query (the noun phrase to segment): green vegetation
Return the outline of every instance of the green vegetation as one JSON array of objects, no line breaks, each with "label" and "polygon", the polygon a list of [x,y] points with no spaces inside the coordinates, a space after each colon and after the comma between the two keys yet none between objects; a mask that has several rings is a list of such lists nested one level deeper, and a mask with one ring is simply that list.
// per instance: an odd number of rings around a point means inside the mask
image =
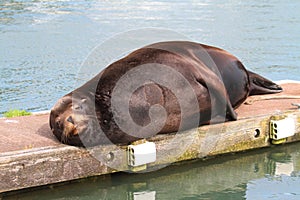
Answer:
[{"label": "green vegetation", "polygon": [[4,113],[3,112],[3,116],[8,118],[13,117],[24,116],[31,115],[31,113],[24,110],[19,110],[13,109],[15,110],[10,110]]}]

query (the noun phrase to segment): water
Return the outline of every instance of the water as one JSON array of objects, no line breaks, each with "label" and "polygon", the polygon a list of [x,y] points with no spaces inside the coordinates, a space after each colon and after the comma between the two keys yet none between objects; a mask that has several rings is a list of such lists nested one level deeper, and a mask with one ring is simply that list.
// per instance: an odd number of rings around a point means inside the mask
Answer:
[{"label": "water", "polygon": [[[0,1],[0,114],[10,109],[24,109],[30,111],[49,110],[58,98],[77,87],[79,82],[86,81],[95,74],[89,74],[85,77],[77,76],[81,70],[82,64],[95,47],[115,35],[125,31],[148,27],[172,30],[187,37],[191,40],[224,48],[240,58],[247,68],[273,80],[291,79],[300,81],[300,1],[288,0],[243,0],[163,1],[94,1],[74,0],[46,1],[38,0],[34,1],[21,0],[17,1]],[[77,184],[21,195],[20,198],[29,199],[37,198],[41,195],[49,199],[66,199],[70,198],[87,199],[133,199],[147,194],[149,200],[154,196],[158,199],[242,199],[295,199],[299,198],[299,155],[297,145],[248,154],[218,159],[214,162],[197,163],[171,168],[152,174],[130,176],[126,175],[118,175],[104,179],[90,179]],[[123,43],[116,43],[111,48],[121,48]],[[98,72],[105,67],[100,65]],[[263,198],[257,198],[261,193]]]},{"label": "water", "polygon": [[13,199],[28,200],[40,199],[42,195],[44,200],[53,199],[85,199],[89,200],[104,199],[118,199],[133,200],[141,199],[145,200],[172,199],[208,199],[213,200],[218,199],[222,200],[259,199],[284,199],[295,200],[300,198],[300,156],[298,144],[284,146],[280,146],[273,149],[266,149],[234,155],[228,155],[211,160],[196,162],[178,166],[172,166],[152,173],[142,174],[116,174],[109,176],[86,179],[80,182],[61,186],[56,186],[37,191],[33,191],[9,197],[4,197],[3,200],[9,200]]},{"label": "water", "polygon": [[[95,47],[114,35],[125,31],[147,27],[151,27],[172,30],[184,35],[194,41],[217,46],[226,49],[241,59],[246,67],[274,80],[289,79],[299,80],[300,53],[300,2],[291,0],[257,1],[226,0],[184,1],[87,1],[80,0],[76,1],[30,1],[20,0],[18,1],[0,1],[0,8],[0,96],[0,114],[10,109],[25,109],[29,111],[38,111],[50,109],[58,98],[77,87],[76,77],[83,61]],[[115,44],[115,48],[119,48],[120,44]]]}]

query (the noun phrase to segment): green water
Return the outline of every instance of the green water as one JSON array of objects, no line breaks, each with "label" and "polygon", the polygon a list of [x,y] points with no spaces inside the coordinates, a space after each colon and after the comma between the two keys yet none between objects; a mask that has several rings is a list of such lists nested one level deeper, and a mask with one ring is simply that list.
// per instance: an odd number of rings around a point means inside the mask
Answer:
[{"label": "green water", "polygon": [[237,199],[300,199],[300,161],[299,144],[292,144],[232,155],[228,155],[209,160],[189,162],[182,165],[175,166],[171,166],[155,172],[143,174],[132,174],[120,173],[108,176],[98,177],[86,179],[76,183],[71,183],[61,186],[56,185],[33,191],[24,192],[18,195],[3,197],[3,200],[19,199],[21,200],[42,199],[46,200],[55,199],[84,199],[88,200],[109,199],[113,200],[118,199],[130,200],[139,199],[147,200],[170,199],[218,199],[222,200]]}]

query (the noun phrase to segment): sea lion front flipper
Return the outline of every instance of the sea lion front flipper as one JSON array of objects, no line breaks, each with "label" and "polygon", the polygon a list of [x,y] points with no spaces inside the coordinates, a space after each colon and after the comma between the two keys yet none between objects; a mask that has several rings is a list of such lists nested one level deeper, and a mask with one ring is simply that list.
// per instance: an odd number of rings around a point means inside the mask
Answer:
[{"label": "sea lion front flipper", "polygon": [[249,77],[250,81],[250,95],[271,94],[269,93],[278,93],[283,91],[282,87],[271,81],[259,75],[248,70]]},{"label": "sea lion front flipper", "polygon": [[224,119],[220,121],[220,116],[221,118],[225,117],[225,121],[233,121],[237,120],[237,115],[231,103],[225,87],[221,80],[213,73],[207,72],[205,73],[209,73],[210,76],[202,76],[205,77],[209,77],[213,78],[214,81],[208,80],[204,80],[203,78],[199,77],[196,79],[198,83],[207,88],[208,91],[211,99],[212,109],[211,107],[212,114],[211,112],[212,116],[211,123],[218,123],[223,121],[224,123]]}]

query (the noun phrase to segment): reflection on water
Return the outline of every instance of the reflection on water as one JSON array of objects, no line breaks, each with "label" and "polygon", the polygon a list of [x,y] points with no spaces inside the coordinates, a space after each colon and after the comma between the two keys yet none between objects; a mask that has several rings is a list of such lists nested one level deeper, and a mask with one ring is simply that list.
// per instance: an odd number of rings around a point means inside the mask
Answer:
[{"label": "reflection on water", "polygon": [[121,173],[103,177],[93,178],[86,179],[78,183],[69,184],[64,186],[55,186],[50,189],[45,189],[4,198],[6,200],[17,198],[22,200],[29,199],[39,199],[42,195],[44,199],[142,199],[146,200],[163,199],[220,199],[224,200],[229,199],[299,199],[300,195],[299,186],[300,188],[300,163],[299,144],[290,144],[262,150],[234,155],[229,155],[206,161],[200,161],[178,166],[170,166],[166,168],[152,173],[140,174],[126,174]]},{"label": "reflection on water", "polygon": [[[31,111],[49,110],[58,98],[77,87],[76,78],[86,81],[84,77],[76,77],[85,59],[96,46],[118,33],[143,27],[153,27],[172,30],[184,35],[192,40],[221,47],[231,52],[239,57],[247,67],[274,80],[289,79],[299,80],[300,42],[299,30],[300,26],[300,2],[292,0],[282,1],[260,1],[256,0],[238,1],[213,0],[195,1],[191,0],[183,1],[176,0],[172,1],[151,0],[139,1],[93,1],[79,0],[41,1],[13,0],[9,1],[0,1],[0,102],[0,114],[10,109],[25,109]],[[101,71],[103,66],[96,70]],[[121,44],[116,44],[115,49]]]}]

